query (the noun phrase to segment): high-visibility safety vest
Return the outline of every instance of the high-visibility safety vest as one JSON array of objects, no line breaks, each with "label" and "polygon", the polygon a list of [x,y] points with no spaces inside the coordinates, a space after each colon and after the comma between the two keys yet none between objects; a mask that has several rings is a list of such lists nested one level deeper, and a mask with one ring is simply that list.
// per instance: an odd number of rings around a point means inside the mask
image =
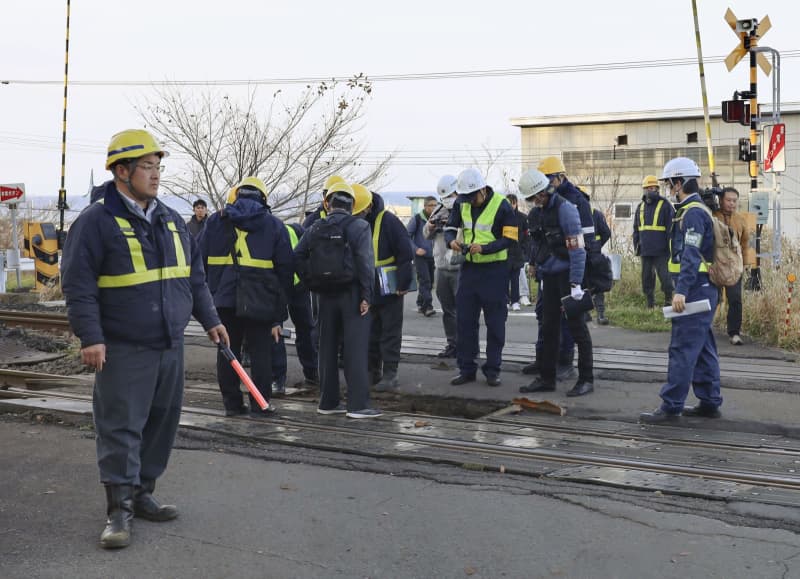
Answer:
[{"label": "high-visibility safety vest", "polygon": [[653,214],[651,225],[645,225],[645,219],[644,202],[639,207],[639,231],[666,231],[666,226],[661,226],[657,225],[659,219],[659,215],[664,202],[664,200],[660,199],[656,206],[655,210]]},{"label": "high-visibility safety vest", "polygon": [[[262,269],[274,269],[272,260],[258,259],[252,257],[246,240],[249,232],[235,228],[236,240],[234,246],[237,258],[236,260],[240,266]],[[207,260],[208,266],[222,266],[234,264],[233,253],[229,253],[225,255],[208,256]]]},{"label": "high-visibility safety vest", "polygon": [[[289,234],[290,241],[291,247],[294,250],[298,243],[298,238],[296,232],[293,227],[287,224],[284,224]],[[299,277],[295,272],[293,279],[293,285],[297,285],[301,282]]]},{"label": "high-visibility safety vest", "polygon": [[118,288],[127,287],[169,279],[190,278],[191,265],[187,263],[186,257],[177,227],[173,221],[167,222],[167,226],[173,235],[173,241],[175,249],[176,265],[157,268],[148,268],[145,261],[142,247],[129,220],[115,216],[115,220],[126,240],[129,250],[133,272],[124,274],[110,275],[99,275],[97,282],[99,288]]},{"label": "high-visibility safety vest", "polygon": [[[471,205],[465,202],[461,204],[461,217],[463,226],[464,244],[468,246],[474,243],[485,245],[497,240],[492,231],[497,213],[504,199],[501,195],[495,193],[485,206],[475,222],[472,221]],[[491,254],[466,254],[466,260],[475,263],[485,263],[503,261],[507,261],[507,249]]]},{"label": "high-visibility safety vest", "polygon": [[378,213],[375,220],[372,239],[375,264],[376,267],[387,265],[394,263],[397,259],[393,255],[383,259],[379,259],[378,248],[382,221],[385,211],[384,209]]},{"label": "high-visibility safety vest", "polygon": [[[680,208],[674,220],[675,225],[681,222],[684,215],[688,209],[696,207],[706,212],[706,207],[700,202],[693,201]],[[672,244],[672,238],[670,238],[670,259],[668,263],[668,271],[671,273],[676,274],[680,273],[681,263],[673,261]],[[707,273],[709,266],[713,264],[702,259],[697,270],[702,273]],[[673,226],[673,232],[675,229]]]}]

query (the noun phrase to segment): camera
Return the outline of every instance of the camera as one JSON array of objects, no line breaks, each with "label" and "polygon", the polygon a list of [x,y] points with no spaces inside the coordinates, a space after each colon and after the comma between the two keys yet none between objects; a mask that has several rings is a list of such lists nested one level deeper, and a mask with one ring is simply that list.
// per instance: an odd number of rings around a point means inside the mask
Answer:
[{"label": "camera", "polygon": [[701,198],[704,203],[712,212],[720,210],[719,199],[722,194],[722,189],[719,187],[712,187],[700,191]]}]

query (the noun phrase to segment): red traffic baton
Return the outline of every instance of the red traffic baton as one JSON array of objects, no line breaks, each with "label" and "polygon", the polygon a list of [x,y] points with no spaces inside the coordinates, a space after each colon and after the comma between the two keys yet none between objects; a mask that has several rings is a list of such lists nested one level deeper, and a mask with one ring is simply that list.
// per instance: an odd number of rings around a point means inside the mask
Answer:
[{"label": "red traffic baton", "polygon": [[227,359],[238,376],[258,405],[262,411],[267,410],[270,406],[251,379],[229,347],[221,341],[218,344],[218,348],[221,353]]}]

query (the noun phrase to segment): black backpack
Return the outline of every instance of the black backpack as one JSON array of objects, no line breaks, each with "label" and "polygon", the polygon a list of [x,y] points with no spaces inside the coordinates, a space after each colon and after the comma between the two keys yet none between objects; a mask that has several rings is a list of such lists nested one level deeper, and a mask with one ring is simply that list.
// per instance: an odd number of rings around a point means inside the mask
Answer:
[{"label": "black backpack", "polygon": [[305,234],[308,238],[309,259],[303,282],[312,291],[323,293],[340,291],[353,282],[355,278],[353,254],[346,236],[345,229],[354,218],[349,216],[339,222],[327,218],[316,221],[310,229]]}]

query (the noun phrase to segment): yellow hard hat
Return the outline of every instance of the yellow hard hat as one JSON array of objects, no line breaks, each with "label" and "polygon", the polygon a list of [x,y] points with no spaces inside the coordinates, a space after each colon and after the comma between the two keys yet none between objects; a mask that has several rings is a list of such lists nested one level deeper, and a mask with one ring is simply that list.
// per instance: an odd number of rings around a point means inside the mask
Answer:
[{"label": "yellow hard hat", "polygon": [[355,195],[354,200],[354,204],[352,212],[354,214],[358,214],[368,207],[372,202],[372,194],[366,187],[357,183],[351,186],[352,189]]},{"label": "yellow hard hat", "polygon": [[330,175],[326,180],[323,189],[327,191],[336,183],[345,183],[345,179],[338,175]]},{"label": "yellow hard hat", "polygon": [[239,188],[247,186],[252,187],[256,189],[262,193],[266,197],[268,197],[268,192],[266,186],[262,180],[256,177],[249,176],[242,179],[236,187],[237,193]]},{"label": "yellow hard hat", "polygon": [[548,176],[563,173],[567,173],[563,163],[559,157],[554,156],[550,156],[541,160],[537,168],[541,172]]},{"label": "yellow hard hat", "polygon": [[340,192],[348,195],[355,200],[355,194],[352,187],[344,181],[336,182],[332,184],[325,194],[325,201],[334,193]]},{"label": "yellow hard hat", "polygon": [[659,187],[659,183],[657,177],[654,175],[647,175],[643,180],[642,184],[642,188]]},{"label": "yellow hard hat", "polygon": [[106,164],[104,168],[109,169],[117,162],[128,159],[136,159],[151,154],[157,154],[162,158],[168,156],[167,152],[163,150],[154,137],[148,131],[140,129],[130,129],[117,133],[112,137],[108,147]]},{"label": "yellow hard hat", "polygon": [[249,187],[257,189],[262,195],[265,202],[268,196],[268,194],[266,186],[262,180],[256,177],[249,176],[244,178],[236,185],[231,189],[228,195],[227,203],[231,204],[234,203],[239,196],[239,190],[243,187]]}]

